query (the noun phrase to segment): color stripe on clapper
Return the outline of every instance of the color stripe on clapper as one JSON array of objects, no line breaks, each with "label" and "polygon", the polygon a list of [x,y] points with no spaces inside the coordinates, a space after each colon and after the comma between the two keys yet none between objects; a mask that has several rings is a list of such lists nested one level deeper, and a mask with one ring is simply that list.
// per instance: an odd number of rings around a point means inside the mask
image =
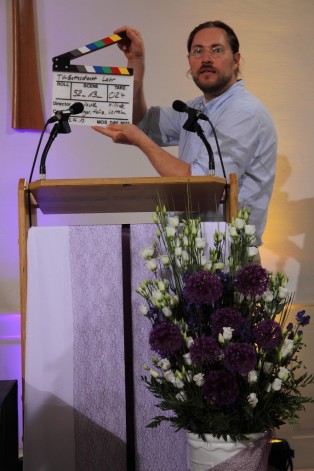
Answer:
[{"label": "color stripe on clapper", "polygon": [[[60,55],[53,58],[53,71],[78,71],[77,67],[85,67],[83,66],[74,66],[69,62],[73,59],[76,59],[82,56],[109,46],[115,44],[121,40],[126,38],[126,32],[120,32],[122,33],[112,35],[102,39],[73,50]],[[121,74],[125,75],[126,74],[131,75],[130,73],[126,73],[126,71],[131,70],[126,68],[112,67],[106,68],[108,67],[94,66],[87,66],[97,69],[110,69],[110,71],[102,70],[97,71],[92,69],[90,72],[95,73]],[[120,72],[123,70],[125,72]],[[111,70],[115,70],[114,72]]]}]

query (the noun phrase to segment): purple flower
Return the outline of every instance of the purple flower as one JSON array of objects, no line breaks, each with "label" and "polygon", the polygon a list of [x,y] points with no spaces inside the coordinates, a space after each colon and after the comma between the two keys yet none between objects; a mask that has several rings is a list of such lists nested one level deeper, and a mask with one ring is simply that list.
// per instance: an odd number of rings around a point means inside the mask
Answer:
[{"label": "purple flower", "polygon": [[151,331],[149,337],[149,343],[153,351],[157,352],[162,356],[166,356],[170,354],[174,353],[180,349],[183,344],[183,340],[182,335],[179,329],[176,325],[164,322],[155,326]]},{"label": "purple flower", "polygon": [[244,321],[241,313],[233,308],[226,307],[217,310],[212,314],[211,321],[212,331],[214,335],[218,335],[219,333],[223,333],[223,327],[230,327],[234,330],[235,334],[239,334],[243,326]]},{"label": "purple flower", "polygon": [[207,365],[215,363],[221,359],[221,351],[219,346],[216,340],[211,337],[204,336],[195,339],[192,344],[190,348],[190,354],[192,362],[196,365],[200,366],[204,364]]},{"label": "purple flower", "polygon": [[247,374],[256,367],[257,357],[254,347],[252,345],[245,343],[234,343],[227,346],[224,352],[224,363],[226,368],[231,372],[243,374]]},{"label": "purple flower", "polygon": [[192,275],[187,279],[186,284],[184,288],[184,295],[188,302],[192,304],[212,304],[221,297],[222,291],[222,285],[219,277],[208,272],[201,271]]},{"label": "purple flower", "polygon": [[299,325],[304,326],[309,324],[310,320],[310,316],[305,316],[305,310],[301,310],[303,311],[299,311],[296,315],[296,319]]},{"label": "purple flower", "polygon": [[263,294],[267,290],[269,282],[268,274],[266,270],[258,264],[249,264],[240,269],[236,275],[235,286],[238,292],[246,296],[250,295],[255,296]]},{"label": "purple flower", "polygon": [[282,332],[280,324],[275,321],[271,319],[267,319],[262,321],[255,326],[253,330],[255,340],[259,347],[263,348],[265,350],[270,350],[278,346],[282,338]]},{"label": "purple flower", "polygon": [[228,406],[234,403],[237,399],[239,395],[239,387],[236,379],[233,374],[225,371],[211,371],[206,375],[203,388],[204,394],[207,400],[211,403],[218,407],[223,406]]}]

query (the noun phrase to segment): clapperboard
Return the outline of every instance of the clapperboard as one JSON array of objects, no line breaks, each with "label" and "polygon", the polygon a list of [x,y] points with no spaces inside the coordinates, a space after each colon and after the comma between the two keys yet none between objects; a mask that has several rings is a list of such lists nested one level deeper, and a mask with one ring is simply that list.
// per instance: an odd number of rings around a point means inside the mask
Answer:
[{"label": "clapperboard", "polygon": [[122,67],[71,65],[72,60],[114,44],[126,37],[125,33],[115,34],[53,58],[53,90],[52,105],[53,113],[59,110],[68,109],[74,102],[82,102],[85,110],[80,114],[69,118],[69,123],[80,125],[104,125],[118,123],[132,123],[133,91],[133,69]]}]

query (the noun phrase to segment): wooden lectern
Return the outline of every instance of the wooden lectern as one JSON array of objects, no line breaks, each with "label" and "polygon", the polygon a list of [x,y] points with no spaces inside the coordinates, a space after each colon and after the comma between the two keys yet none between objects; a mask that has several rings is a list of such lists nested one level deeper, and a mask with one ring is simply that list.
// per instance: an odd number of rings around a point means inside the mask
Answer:
[{"label": "wooden lectern", "polygon": [[190,191],[192,202],[192,209],[196,211],[216,211],[220,204],[224,205],[225,222],[230,222],[232,218],[236,216],[238,209],[238,186],[236,174],[230,174],[228,183],[222,178],[213,176],[203,177],[182,177],[178,178],[170,177],[114,178],[96,179],[43,180],[36,181],[27,186],[27,182],[23,179],[19,180],[18,193],[19,227],[20,281],[20,294],[22,349],[22,376],[24,380],[25,351],[26,300],[27,292],[27,232],[30,225],[30,217],[33,213],[33,225],[36,221],[36,210],[41,210],[43,214],[123,213],[151,212],[155,210],[158,199],[171,210],[180,211],[186,211],[187,187]]},{"label": "wooden lectern", "polygon": [[[36,210],[41,210],[43,214],[123,213],[154,212],[158,202],[165,205],[169,211],[186,212],[188,194],[191,202],[189,209],[194,212],[217,211],[220,204],[224,205],[224,221],[229,222],[236,217],[238,209],[238,191],[237,178],[235,174],[231,174],[229,184],[225,179],[213,176],[203,177],[185,177],[177,178],[169,177],[86,179],[72,180],[44,180],[34,182],[28,185],[23,179],[19,181],[18,195],[19,213],[20,286],[22,349],[22,377],[24,382],[25,376],[26,312],[27,284],[27,237],[29,225],[36,223]],[[122,237],[122,268],[124,281],[123,292],[123,298],[125,342],[124,346],[125,354],[125,383],[128,394],[126,398],[127,446],[127,454],[128,470],[134,469],[135,446],[133,428],[134,416],[134,407],[132,395],[132,323],[132,312],[127,312],[131,305],[130,277],[131,279],[129,244],[127,232]],[[126,255],[126,263],[123,262],[123,251]]]}]

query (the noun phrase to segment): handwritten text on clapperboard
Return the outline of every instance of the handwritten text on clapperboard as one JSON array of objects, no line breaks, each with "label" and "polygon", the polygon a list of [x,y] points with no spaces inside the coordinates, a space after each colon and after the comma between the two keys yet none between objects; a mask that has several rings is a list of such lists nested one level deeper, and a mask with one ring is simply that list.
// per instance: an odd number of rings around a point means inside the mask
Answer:
[{"label": "handwritten text on clapperboard", "polygon": [[82,102],[84,106],[84,111],[80,114],[69,118],[70,124],[85,125],[104,125],[116,123],[128,123],[132,122],[133,93],[133,76],[120,74],[119,75],[88,73],[65,72],[59,71],[53,73],[53,104],[52,102],[53,114],[57,111],[67,109],[75,102]]}]

